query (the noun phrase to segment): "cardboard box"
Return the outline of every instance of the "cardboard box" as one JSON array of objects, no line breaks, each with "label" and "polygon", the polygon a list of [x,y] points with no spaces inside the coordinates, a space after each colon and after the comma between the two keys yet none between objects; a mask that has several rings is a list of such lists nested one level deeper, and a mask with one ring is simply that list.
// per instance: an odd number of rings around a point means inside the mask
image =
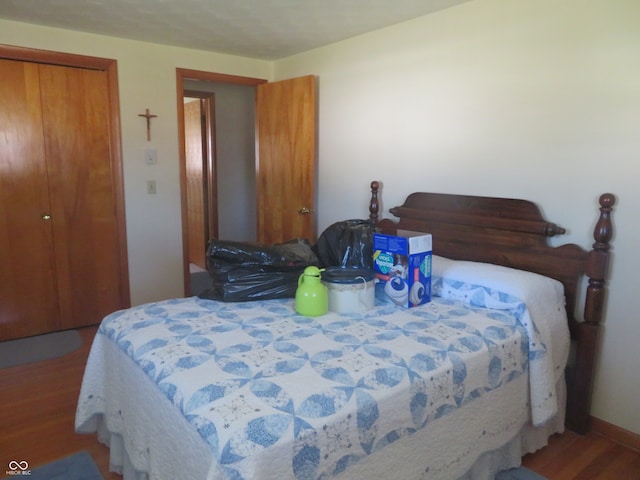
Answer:
[{"label": "cardboard box", "polygon": [[425,234],[401,236],[395,236],[380,234],[373,234],[373,261],[376,280],[376,297],[384,301],[389,302],[405,307],[413,307],[431,301],[432,234]]}]

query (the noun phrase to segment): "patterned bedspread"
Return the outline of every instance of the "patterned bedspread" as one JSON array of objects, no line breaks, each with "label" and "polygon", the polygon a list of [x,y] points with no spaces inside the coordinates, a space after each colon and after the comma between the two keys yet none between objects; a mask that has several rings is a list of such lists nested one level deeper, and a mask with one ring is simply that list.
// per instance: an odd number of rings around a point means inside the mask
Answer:
[{"label": "patterned bedspread", "polygon": [[[425,307],[406,309],[384,304],[365,314],[349,315],[330,314],[312,319],[295,314],[291,299],[232,304],[192,298],[168,300],[114,313],[106,318],[99,329],[135,361],[198,431],[227,478],[254,479],[256,465],[264,465],[270,454],[288,469],[288,478],[305,479],[331,477],[368,455],[425,427],[429,422],[443,416],[522,375],[529,368],[530,336],[519,320],[523,311],[522,302],[503,293],[484,291],[496,308],[491,309],[437,296]],[[475,293],[475,304],[485,296]]]},{"label": "patterned bedspread", "polygon": [[[494,425],[507,442],[528,417],[535,425],[542,425],[561,409],[555,391],[568,357],[568,336],[561,284],[551,279],[500,267],[434,258],[433,299],[428,305],[407,309],[384,303],[364,314],[341,315],[330,313],[314,319],[295,314],[293,299],[237,303],[224,303],[193,298],[167,300],[112,313],[101,323],[86,369],[75,418],[77,431],[96,431],[95,419],[103,415],[110,434],[122,435],[124,449],[139,460],[138,469],[155,462],[157,471],[199,464],[197,477],[233,479],[323,479],[348,473],[348,468],[393,444],[392,450],[403,452],[412,435],[421,436],[431,422],[440,429],[453,418],[456,431],[467,432],[472,445],[478,445],[474,435],[484,436]],[[506,391],[518,392],[518,399],[496,411],[474,414],[474,403],[511,402]],[[440,446],[431,450],[442,468],[454,468],[461,458],[459,453],[444,462]],[[172,417],[175,410],[180,426],[158,428],[165,418]],[[190,444],[172,432],[188,432]],[[168,457],[161,468],[156,449]],[[198,463],[185,458],[198,449]],[[529,384],[529,398],[526,402],[522,386]],[[145,409],[140,398],[148,398],[153,404]],[[134,363],[141,367],[138,374],[128,370]],[[412,459],[421,450],[412,442]],[[140,393],[130,390],[140,384]],[[451,478],[444,469],[441,478]]]}]

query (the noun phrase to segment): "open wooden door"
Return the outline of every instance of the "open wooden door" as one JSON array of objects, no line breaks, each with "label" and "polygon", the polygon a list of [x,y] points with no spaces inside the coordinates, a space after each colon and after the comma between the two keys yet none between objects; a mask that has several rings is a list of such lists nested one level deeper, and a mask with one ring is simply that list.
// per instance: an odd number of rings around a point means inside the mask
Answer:
[{"label": "open wooden door", "polygon": [[316,237],[315,192],[316,142],[316,78],[312,75],[282,81],[258,85],[256,96],[256,167],[257,207],[257,242],[268,244],[282,242],[295,238],[305,238],[313,242]]},{"label": "open wooden door", "polygon": [[209,239],[216,238],[218,234],[217,215],[217,194],[216,183],[214,119],[215,111],[215,94],[204,92],[187,92],[185,94],[184,113],[185,159],[188,242],[188,262],[206,270],[206,247]]}]

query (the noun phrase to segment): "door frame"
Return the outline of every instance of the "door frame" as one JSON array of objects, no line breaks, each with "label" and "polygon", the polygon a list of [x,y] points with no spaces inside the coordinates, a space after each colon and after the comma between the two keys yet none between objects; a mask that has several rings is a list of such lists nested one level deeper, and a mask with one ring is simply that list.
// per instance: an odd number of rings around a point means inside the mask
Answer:
[{"label": "door frame", "polygon": [[[268,82],[268,80],[259,78],[248,77],[180,68],[176,68],[176,87],[178,126],[179,158],[180,187],[183,255],[184,295],[191,296],[191,285],[189,267],[189,239],[187,209],[187,198],[186,157],[184,113],[184,103],[183,99],[185,95],[184,80],[194,80],[250,86],[256,86]],[[212,191],[217,191],[214,185]]]},{"label": "door frame", "polygon": [[117,60],[112,59],[21,47],[0,44],[0,58],[29,62],[40,63],[105,71],[107,75],[109,102],[110,153],[111,161],[112,180],[114,192],[116,220],[118,231],[118,246],[120,263],[119,296],[123,303],[123,307],[130,307],[130,294],[126,226],[125,215],[123,158],[122,151]]}]

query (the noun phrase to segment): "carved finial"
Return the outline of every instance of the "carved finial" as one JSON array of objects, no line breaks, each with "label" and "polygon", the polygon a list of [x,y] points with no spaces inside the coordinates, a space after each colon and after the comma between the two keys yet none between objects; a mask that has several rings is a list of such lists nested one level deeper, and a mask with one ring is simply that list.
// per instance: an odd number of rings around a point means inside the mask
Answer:
[{"label": "carved finial", "polygon": [[372,181],[370,186],[371,188],[371,197],[369,207],[369,218],[374,225],[377,224],[378,218],[379,205],[378,200],[378,192],[380,184],[378,181]]},{"label": "carved finial", "polygon": [[609,193],[604,193],[599,197],[600,211],[600,216],[594,229],[594,236],[595,242],[592,247],[596,250],[608,251],[610,247],[609,242],[611,240],[613,233],[613,228],[611,218],[611,213],[616,200],[614,195]]}]

